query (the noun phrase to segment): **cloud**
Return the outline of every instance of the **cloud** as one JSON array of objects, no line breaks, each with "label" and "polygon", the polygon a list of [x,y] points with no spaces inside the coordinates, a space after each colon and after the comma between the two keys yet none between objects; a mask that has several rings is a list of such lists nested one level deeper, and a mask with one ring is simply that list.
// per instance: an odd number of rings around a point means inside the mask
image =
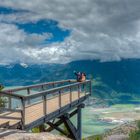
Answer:
[{"label": "cloud", "polygon": [[[21,60],[19,61],[30,63],[64,63],[76,60],[87,59],[97,59],[101,61],[118,61],[122,59],[135,58],[140,58],[140,39],[139,41],[140,33],[140,1],[138,0],[133,1],[131,0],[90,0],[68,0],[70,1],[62,0],[31,0],[26,2],[17,0],[1,0],[0,5],[4,7],[9,7],[16,10],[24,10],[28,12],[6,14],[7,15],[1,14],[0,17],[1,24],[3,22],[8,24],[2,29],[9,30],[4,32],[0,31],[0,43],[1,41],[0,49],[6,50],[8,45],[12,52],[7,56],[3,57],[2,61],[12,61],[10,60],[16,61]],[[36,22],[43,19],[49,19],[59,22],[59,27],[63,30],[70,30],[71,34],[62,42],[55,42],[50,44],[46,44],[40,45],[40,42],[43,42],[46,37],[45,33],[41,35],[35,34],[29,35],[15,25],[15,23],[20,23]],[[16,34],[13,36],[7,33],[10,31]],[[16,54],[17,56],[13,59],[12,59]],[[18,53],[22,54],[19,57]]]},{"label": "cloud", "polygon": [[50,33],[46,33],[38,34],[34,33],[28,34],[22,30],[17,28],[19,27],[15,26],[17,25],[11,24],[0,23],[0,47],[5,48],[9,48],[22,47],[20,48],[25,47],[32,47],[30,46],[35,47],[37,45],[39,45],[44,41],[52,36]]}]

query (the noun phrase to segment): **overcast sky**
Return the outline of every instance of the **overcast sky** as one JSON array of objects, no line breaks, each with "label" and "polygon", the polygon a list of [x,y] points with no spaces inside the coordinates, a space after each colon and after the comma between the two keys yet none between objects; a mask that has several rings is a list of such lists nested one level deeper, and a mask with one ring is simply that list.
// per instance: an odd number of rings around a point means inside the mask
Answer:
[{"label": "overcast sky", "polygon": [[21,0],[0,0],[0,64],[19,63],[66,63],[71,61],[89,59],[91,60],[96,59],[100,60],[101,62],[108,61],[118,61],[122,59],[135,58],[140,58],[140,0],[27,0],[29,1]]}]

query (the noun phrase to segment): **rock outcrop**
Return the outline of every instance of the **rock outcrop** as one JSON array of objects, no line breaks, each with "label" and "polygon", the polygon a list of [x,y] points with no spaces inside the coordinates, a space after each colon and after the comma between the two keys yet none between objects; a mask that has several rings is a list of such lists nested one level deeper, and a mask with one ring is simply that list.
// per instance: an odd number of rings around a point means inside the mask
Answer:
[{"label": "rock outcrop", "polygon": [[29,133],[25,131],[13,130],[7,130],[1,129],[0,132],[0,140],[71,140],[67,138],[59,135],[55,135],[50,133],[45,132],[39,133]]}]

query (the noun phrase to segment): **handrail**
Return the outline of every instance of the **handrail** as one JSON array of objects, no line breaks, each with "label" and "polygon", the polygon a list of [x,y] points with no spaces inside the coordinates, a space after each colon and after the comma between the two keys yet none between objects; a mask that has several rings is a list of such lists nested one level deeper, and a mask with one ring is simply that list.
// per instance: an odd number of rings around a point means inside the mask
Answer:
[{"label": "handrail", "polygon": [[9,97],[18,98],[19,99],[24,98],[24,95],[14,94],[16,93],[11,93],[3,91],[0,91],[0,95],[9,96]]},{"label": "handrail", "polygon": [[44,86],[56,84],[59,84],[67,82],[76,82],[76,80],[71,80],[73,79],[69,80],[71,79],[67,80],[63,80],[59,81],[49,82],[38,84],[27,86],[22,87],[14,89],[12,89],[2,90],[5,92],[16,92],[17,91],[30,89],[39,87]]},{"label": "handrail", "polygon": [[92,82],[90,80],[86,80],[86,81],[74,83],[75,84],[70,84],[68,85],[55,88],[43,91],[44,92],[39,92],[34,94],[30,94],[26,96],[22,97],[25,99],[28,99],[37,97],[41,95],[52,93],[58,91],[69,88],[74,87],[78,85],[80,85],[85,83]]},{"label": "handrail", "polygon": [[[90,80],[87,80],[83,82],[79,82],[72,84],[70,84],[68,85],[55,88],[43,91],[32,94],[27,95],[25,96],[26,95],[21,95],[14,93],[9,93],[7,89],[7,91],[5,90],[6,91],[1,91],[0,94],[7,96],[15,97],[16,98],[20,98],[21,99],[22,98],[27,99],[40,96],[41,95],[43,95],[49,93],[56,92],[56,91],[72,87],[77,86],[77,85],[85,83],[90,82]],[[26,89],[31,87],[35,87],[37,86],[35,85],[31,86],[27,86],[22,88],[18,88],[21,90]],[[63,83],[65,81],[68,81],[66,82],[70,81],[74,82],[74,79],[73,81],[71,80],[63,80],[63,81],[59,81],[54,83]],[[38,85],[43,86],[40,84],[36,85],[38,86],[40,86]],[[46,83],[44,84],[43,85],[44,85],[48,84]],[[52,83],[54,82],[50,82],[48,83]],[[12,92],[14,90],[13,88]],[[17,90],[16,88],[15,90]]]},{"label": "handrail", "polygon": [[59,84],[67,82],[76,82],[76,80],[70,79],[69,80],[65,80],[50,82],[44,83],[28,86],[26,86],[14,89],[11,89],[0,91],[1,96],[2,95],[18,98],[24,98],[25,96],[24,95],[20,95],[13,92],[24,90],[28,90],[28,89],[40,87],[49,85],[53,84],[51,85],[55,84]]},{"label": "handrail", "polygon": [[17,112],[21,112],[23,110],[18,108],[14,109],[11,109],[3,107],[2,108],[1,106],[0,111],[8,111]]}]

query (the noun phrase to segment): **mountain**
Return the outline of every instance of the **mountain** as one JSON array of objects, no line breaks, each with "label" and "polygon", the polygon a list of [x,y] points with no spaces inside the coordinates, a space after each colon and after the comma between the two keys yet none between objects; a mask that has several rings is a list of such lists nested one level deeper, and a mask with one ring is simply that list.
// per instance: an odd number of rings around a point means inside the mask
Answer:
[{"label": "mountain", "polygon": [[93,95],[97,96],[97,97],[105,99],[112,98],[115,100],[120,100],[125,102],[125,100],[131,100],[131,101],[139,97],[140,89],[140,60],[130,59],[132,60],[124,60],[116,62],[106,62],[102,63],[98,61],[94,61],[86,60],[76,61],[66,64],[47,64],[37,65],[17,64],[13,64],[4,66],[0,65],[0,82],[6,86],[28,85],[43,82],[49,81],[53,81],[71,78],[69,79],[74,79],[75,77],[73,73],[73,70],[86,72],[87,76],[87,78],[92,78],[93,80]]},{"label": "mountain", "polygon": [[42,78],[43,80],[43,78],[48,76],[47,81],[49,81],[53,80],[53,77],[51,76],[48,77],[49,76],[47,75],[52,75],[52,73],[57,69],[55,68],[59,68],[59,65],[57,65],[57,66],[53,64],[39,65],[34,65],[12,64],[13,65],[0,66],[0,83],[4,84],[6,86],[13,86],[17,85],[15,86],[22,85],[28,85],[36,83],[39,83]]}]

